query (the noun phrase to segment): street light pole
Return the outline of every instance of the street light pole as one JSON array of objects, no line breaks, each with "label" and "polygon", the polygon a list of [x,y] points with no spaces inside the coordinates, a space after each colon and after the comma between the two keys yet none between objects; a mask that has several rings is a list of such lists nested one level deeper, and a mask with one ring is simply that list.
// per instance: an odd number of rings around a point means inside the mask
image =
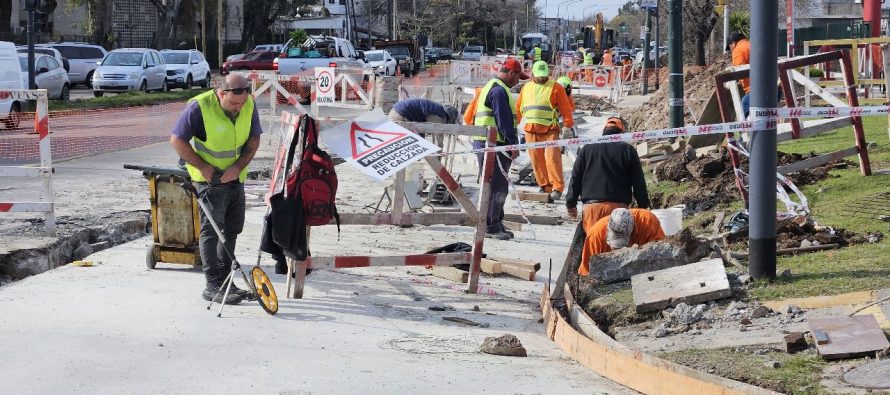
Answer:
[{"label": "street light pole", "polygon": [[37,89],[35,78],[35,55],[34,50],[35,32],[35,13],[38,6],[39,0],[25,0],[25,7],[28,15],[27,34],[28,56],[28,89],[32,90]]},{"label": "street light pole", "polygon": [[[669,81],[670,97],[669,101],[670,111],[671,127],[675,128],[682,127],[684,122],[684,98],[682,62],[683,43],[682,38],[683,31],[682,24],[682,0],[669,0],[668,11],[669,15],[668,26],[669,48]],[[656,47],[656,54],[658,50]]]},{"label": "street light pole", "polygon": [[[777,147],[776,126],[761,125],[756,126],[758,130],[751,134],[750,183],[749,273],[753,279],[767,278],[771,280],[776,278],[776,194]],[[776,86],[778,49],[777,42],[778,18],[775,0],[751,0],[751,68],[750,113],[755,116],[755,120],[769,109],[777,108]]]}]

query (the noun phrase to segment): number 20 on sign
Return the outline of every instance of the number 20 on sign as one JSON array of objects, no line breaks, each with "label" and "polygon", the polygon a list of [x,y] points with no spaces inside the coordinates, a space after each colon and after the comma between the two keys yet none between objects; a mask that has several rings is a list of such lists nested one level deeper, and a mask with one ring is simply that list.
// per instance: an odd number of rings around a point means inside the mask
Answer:
[{"label": "number 20 on sign", "polygon": [[333,89],[334,81],[335,69],[331,67],[315,67],[316,89],[316,100],[319,105],[327,105],[334,104],[336,100],[335,90]]}]

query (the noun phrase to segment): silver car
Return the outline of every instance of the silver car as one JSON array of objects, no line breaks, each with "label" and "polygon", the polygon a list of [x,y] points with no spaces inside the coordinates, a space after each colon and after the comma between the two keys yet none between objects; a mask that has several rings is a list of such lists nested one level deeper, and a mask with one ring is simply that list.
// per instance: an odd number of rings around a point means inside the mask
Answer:
[{"label": "silver car", "polygon": [[157,50],[142,48],[121,48],[109,52],[95,71],[93,78],[93,88],[94,96],[99,97],[103,96],[105,92],[120,92],[138,90],[146,92],[155,90],[164,91],[168,90],[166,80],[167,74],[165,61]]},{"label": "silver car", "polygon": [[90,88],[94,70],[98,67],[98,63],[104,58],[107,53],[103,47],[84,43],[64,43],[57,43],[41,44],[38,46],[54,48],[59,51],[63,57],[68,59],[69,66],[68,71],[68,76],[72,85],[82,83]]},{"label": "silver car", "polygon": [[[68,72],[70,71],[70,67],[69,62],[67,58],[63,57],[59,51],[53,48],[49,47],[43,47],[35,46],[34,48],[35,54],[42,54],[51,56],[55,58],[64,68]],[[19,54],[28,54],[28,46],[16,46],[17,50]]]},{"label": "silver car", "polygon": [[[54,57],[41,54],[35,54],[35,82],[37,89],[46,89],[50,99],[69,100],[70,94],[70,84],[67,73],[63,67]],[[19,59],[22,81],[24,86],[28,86],[28,58],[26,54],[19,54]]]}]

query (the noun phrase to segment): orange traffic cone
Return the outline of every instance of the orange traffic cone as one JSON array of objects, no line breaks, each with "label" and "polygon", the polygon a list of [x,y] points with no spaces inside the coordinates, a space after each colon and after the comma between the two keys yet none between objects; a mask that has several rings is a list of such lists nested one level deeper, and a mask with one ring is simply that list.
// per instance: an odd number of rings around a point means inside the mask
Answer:
[{"label": "orange traffic cone", "polygon": [[397,64],[395,76],[397,77],[401,77],[400,68]]}]

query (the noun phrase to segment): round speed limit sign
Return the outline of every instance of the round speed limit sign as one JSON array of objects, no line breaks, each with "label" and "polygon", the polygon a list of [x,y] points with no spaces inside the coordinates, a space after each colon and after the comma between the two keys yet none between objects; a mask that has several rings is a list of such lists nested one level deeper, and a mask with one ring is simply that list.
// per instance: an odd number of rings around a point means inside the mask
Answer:
[{"label": "round speed limit sign", "polygon": [[328,67],[320,67],[315,68],[316,88],[316,102],[319,104],[333,104],[336,100],[336,92],[332,89],[335,82],[334,76],[335,74],[334,68]]}]

